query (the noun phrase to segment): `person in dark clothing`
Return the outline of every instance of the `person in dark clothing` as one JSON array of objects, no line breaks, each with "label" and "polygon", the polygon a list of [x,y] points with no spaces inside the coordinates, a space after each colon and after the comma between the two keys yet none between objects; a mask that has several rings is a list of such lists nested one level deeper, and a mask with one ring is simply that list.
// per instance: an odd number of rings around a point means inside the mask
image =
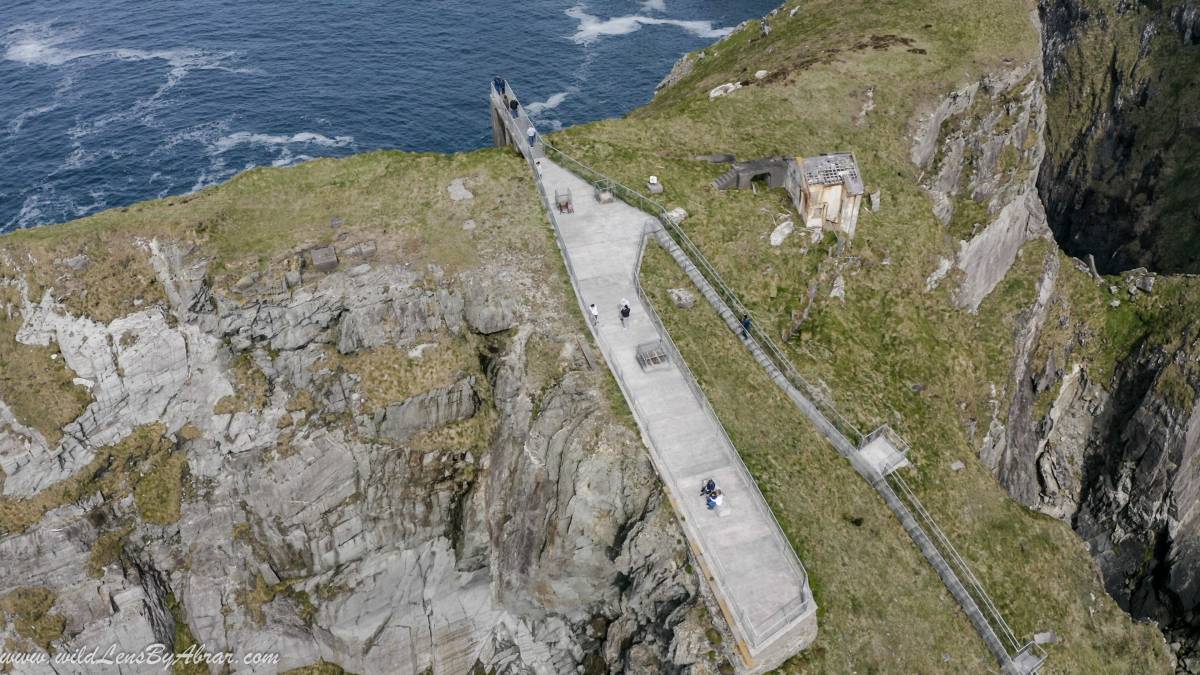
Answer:
[{"label": "person in dark clothing", "polygon": [[749,330],[751,326],[751,319],[748,314],[744,314],[741,320],[742,334],[743,339],[749,339]]},{"label": "person in dark clothing", "polygon": [[713,479],[709,478],[706,482],[702,484],[701,495],[703,496],[707,496],[716,491],[716,485]]},{"label": "person in dark clothing", "polygon": [[510,100],[509,105],[511,112],[511,114],[514,119],[518,117],[518,110],[519,104],[517,100],[514,98]]},{"label": "person in dark clothing", "polygon": [[503,96],[505,92],[505,81],[500,76],[496,75],[493,79],[493,84],[495,89],[497,93]]},{"label": "person in dark clothing", "polygon": [[626,322],[629,318],[631,314],[631,308],[627,301],[623,301],[620,307],[619,312],[620,320],[623,328],[626,327]]}]

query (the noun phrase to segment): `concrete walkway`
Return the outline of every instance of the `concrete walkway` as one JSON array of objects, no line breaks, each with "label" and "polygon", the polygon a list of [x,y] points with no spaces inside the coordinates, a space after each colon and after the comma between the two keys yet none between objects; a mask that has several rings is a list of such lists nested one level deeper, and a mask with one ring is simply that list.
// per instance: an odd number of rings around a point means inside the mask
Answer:
[{"label": "concrete walkway", "polygon": [[[680,357],[668,346],[673,362],[644,371],[637,361],[637,346],[661,341],[670,345],[638,293],[637,271],[648,228],[658,227],[653,217],[618,200],[601,204],[593,198],[593,186],[545,157],[541,145],[529,149],[524,132],[530,122],[522,109],[515,119],[507,113],[506,102],[493,90],[492,97],[496,143],[512,144],[529,160],[535,172],[585,318],[592,323],[586,306],[595,303],[601,316],[591,327],[597,343],[627,400],[703,574],[733,632],[742,660],[740,672],[759,673],[773,668],[814,641],[816,634],[816,607],[803,568],[737,452],[684,365],[674,362]],[[726,497],[722,509],[709,511],[699,490],[703,480],[713,478]],[[558,213],[553,202],[556,191],[566,189],[572,192],[574,213]],[[623,327],[619,317],[620,301],[628,300],[633,313]]]},{"label": "concrete walkway", "polygon": [[[815,636],[815,609],[804,571],[732,444],[677,364],[645,371],[637,361],[637,346],[666,339],[653,322],[635,287],[640,254],[649,215],[617,200],[603,205],[592,198],[592,186],[549,160],[540,159],[541,179],[545,194],[553,196],[558,189],[569,188],[574,196],[574,213],[554,215],[575,288],[584,306],[595,303],[601,315],[593,331],[601,351],[619,383],[647,440],[656,467],[717,596],[756,666],[776,664],[810,643]],[[703,480],[713,478],[726,497],[721,511],[709,511],[699,490]],[[623,298],[632,306],[632,316],[622,327],[617,310]]]}]

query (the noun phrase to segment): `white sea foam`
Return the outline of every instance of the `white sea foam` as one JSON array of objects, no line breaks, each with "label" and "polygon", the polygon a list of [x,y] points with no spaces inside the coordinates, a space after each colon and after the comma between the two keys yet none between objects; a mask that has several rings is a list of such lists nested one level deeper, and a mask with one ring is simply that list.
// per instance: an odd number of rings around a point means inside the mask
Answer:
[{"label": "white sea foam", "polygon": [[527,113],[531,116],[538,115],[548,110],[554,109],[561,105],[568,96],[570,92],[558,92],[549,97],[546,101],[536,102],[530,103],[524,106]]},{"label": "white sea foam", "polygon": [[18,134],[26,122],[39,116],[58,109],[60,104],[57,101],[43,106],[39,106],[21,113],[10,121],[7,128],[10,136],[14,136]]},{"label": "white sea foam", "polygon": [[41,222],[43,213],[42,206],[45,206],[45,200],[40,196],[36,194],[30,194],[25,200],[20,211],[12,222],[7,225],[11,228],[23,228],[31,226]]},{"label": "white sea foam", "polygon": [[272,167],[280,168],[293,166],[313,159],[311,156],[302,154],[301,155],[291,156],[290,155],[278,158],[271,163]]},{"label": "white sea foam", "polygon": [[[240,56],[233,52],[216,52],[185,47],[157,50],[148,50],[129,48],[86,49],[72,46],[82,38],[82,32],[76,29],[56,29],[50,23],[21,24],[3,34],[4,59],[31,66],[57,67],[76,62],[87,64],[91,61],[161,62],[169,67],[164,81],[150,96],[137,100],[120,110],[85,121],[80,121],[66,133],[75,139],[93,134],[115,122],[135,121],[150,125],[155,113],[161,106],[163,97],[193,70],[217,70],[239,74],[258,74],[258,70],[229,65]],[[25,119],[18,118],[10,127],[10,133],[16,133]],[[68,75],[66,87],[70,86],[71,79]],[[61,86],[56,96],[65,91]]]},{"label": "white sea foam", "polygon": [[582,5],[576,5],[564,13],[578,21],[578,27],[571,39],[578,44],[588,44],[602,37],[623,35],[635,32],[648,25],[652,26],[665,25],[678,27],[698,37],[707,38],[720,38],[732,33],[733,28],[714,28],[712,21],[665,19],[641,15],[634,15],[602,19],[585,11]]},{"label": "white sea foam", "polygon": [[325,147],[346,147],[353,144],[354,139],[350,136],[338,136],[331,138],[318,133],[310,132],[301,132],[290,135],[282,135],[258,133],[240,131],[217,139],[212,145],[213,152],[220,154],[240,145],[286,146],[292,144],[307,144]]},{"label": "white sea foam", "polygon": [[665,0],[643,0],[642,5],[643,11],[651,11],[666,12],[666,5]]},{"label": "white sea foam", "polygon": [[231,52],[215,52],[199,49],[181,47],[161,50],[147,50],[121,47],[100,49],[73,48],[69,45],[80,40],[84,34],[76,29],[55,29],[49,23],[21,24],[6,32],[3,38],[5,49],[3,59],[29,65],[58,66],[81,59],[98,58],[109,60],[138,61],[161,60],[175,69],[187,70],[204,69],[217,69],[246,74],[257,73],[255,69],[229,67],[226,62],[237,55]]}]

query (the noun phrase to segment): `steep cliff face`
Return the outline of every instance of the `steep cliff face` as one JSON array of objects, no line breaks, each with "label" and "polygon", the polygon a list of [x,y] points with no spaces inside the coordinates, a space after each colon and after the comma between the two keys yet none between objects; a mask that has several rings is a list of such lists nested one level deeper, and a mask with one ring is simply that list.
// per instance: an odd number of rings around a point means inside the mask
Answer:
[{"label": "steep cliff face", "polygon": [[[1113,385],[1114,394],[1098,419],[1091,441],[1099,451],[1087,455],[1083,469],[1082,503],[1075,517],[1075,528],[1088,542],[1103,571],[1108,591],[1135,616],[1154,619],[1169,630],[1196,636],[1200,603],[1200,471],[1200,416],[1194,392],[1200,388],[1194,369],[1186,364],[1200,348],[1193,335],[1192,342],[1176,350],[1150,345],[1143,346],[1121,369]],[[1194,669],[1194,658],[1187,664]]]},{"label": "steep cliff face", "polygon": [[1102,273],[1117,272],[1141,266],[1164,272],[1200,272],[1200,204],[1194,198],[1194,186],[1200,167],[1200,11],[1196,2],[1043,0],[1038,4],[1043,26],[1045,75],[1050,114],[1046,132],[1047,154],[1039,179],[1051,226],[1064,251],[1083,259],[1091,253]]},{"label": "steep cliff face", "polygon": [[[1008,437],[1007,451],[1028,473],[998,474],[1013,496],[1033,508],[1070,522],[1087,543],[1101,570],[1107,591],[1134,617],[1155,620],[1167,634],[1185,672],[1195,672],[1200,664],[1197,617],[1200,576],[1200,522],[1200,406],[1200,379],[1195,355],[1200,349],[1196,336],[1200,325],[1193,319],[1171,324],[1175,339],[1166,340],[1156,331],[1144,336],[1107,382],[1096,383],[1089,372],[1099,370],[1083,356],[1078,334],[1064,342],[1045,336],[1039,356],[1031,356],[1025,366],[1030,372],[1020,384],[1031,395],[1014,399],[1007,421],[1010,427],[1026,419],[1030,433]],[[1049,408],[1035,403],[1040,391]]]},{"label": "steep cliff face", "polygon": [[[954,293],[957,305],[974,312],[1009,271],[1023,245],[1031,239],[1049,236],[1045,215],[1034,180],[1044,153],[1042,137],[1046,114],[1039,63],[1031,61],[988,76],[946,96],[934,110],[916,120],[911,160],[922,170],[922,183],[933,201],[933,211],[948,235],[961,243],[955,264],[964,277]],[[931,288],[941,278],[930,281]]]},{"label": "steep cliff face", "polygon": [[[1182,672],[1200,672],[1197,521],[1200,505],[1197,472],[1198,395],[1200,388],[1194,278],[1153,276],[1142,270],[1103,280],[1078,259],[1051,277],[1044,269],[1037,300],[1017,336],[1012,381],[981,450],[1011,495],[1028,506],[1069,522],[1089,545],[1110,594],[1135,617],[1155,620],[1166,631]],[[1197,11],[1193,3],[1096,3],[1049,1],[1041,3],[1047,108],[1046,153],[1038,175],[1038,189],[1059,245],[1071,256],[1094,255],[1099,270],[1111,272],[1141,265],[1166,270],[1195,270],[1199,252],[1196,203],[1190,184],[1196,161],[1197,121],[1189,104],[1195,72]]]},{"label": "steep cliff face", "polygon": [[[217,268],[208,247],[165,238],[129,241],[161,292],[160,301],[98,320],[60,301],[56,286],[36,295],[30,281],[48,261],[18,243],[3,248],[0,314],[16,333],[7,339],[64,365],[89,395],[57,439],[23,408],[0,403],[0,561],[0,639],[23,649],[63,652],[109,644],[134,652],[156,641],[180,652],[192,643],[235,655],[239,672],[275,672],[327,661],[353,672],[446,673],[711,672],[724,657],[705,635],[713,630],[684,541],[639,440],[606,394],[605,373],[581,353],[586,342],[557,285],[535,276],[555,266],[537,225],[480,218],[489,236],[461,247],[506,245],[455,273],[386,252],[367,262],[347,259],[339,271],[317,272],[294,250],[260,261],[241,281]],[[244,654],[276,651],[279,663],[244,666]],[[104,262],[84,259],[80,271]]]}]

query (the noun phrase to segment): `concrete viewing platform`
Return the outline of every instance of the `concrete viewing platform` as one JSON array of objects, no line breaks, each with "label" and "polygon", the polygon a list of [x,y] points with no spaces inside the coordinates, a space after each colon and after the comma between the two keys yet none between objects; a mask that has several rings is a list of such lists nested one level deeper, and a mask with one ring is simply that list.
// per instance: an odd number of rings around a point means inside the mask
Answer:
[{"label": "concrete viewing platform", "polygon": [[[816,635],[816,608],[804,569],[734,447],[685,366],[639,293],[637,275],[646,233],[658,223],[650,215],[616,199],[602,203],[593,197],[593,185],[545,157],[540,142],[531,150],[524,135],[529,123],[522,109],[513,117],[506,101],[492,89],[493,115],[497,144],[512,144],[532,163],[582,309],[591,324],[587,306],[595,303],[600,318],[591,325],[596,342],[627,400],[704,577],[733,632],[742,660],[740,672],[758,673],[773,668],[812,643]],[[700,492],[701,483],[711,477],[724,494],[723,506],[709,511]],[[554,195],[570,190],[572,211],[558,212]],[[631,317],[622,325],[618,310],[622,299],[631,303]],[[648,346],[657,353],[657,363],[639,362],[639,346],[645,357]]]}]

